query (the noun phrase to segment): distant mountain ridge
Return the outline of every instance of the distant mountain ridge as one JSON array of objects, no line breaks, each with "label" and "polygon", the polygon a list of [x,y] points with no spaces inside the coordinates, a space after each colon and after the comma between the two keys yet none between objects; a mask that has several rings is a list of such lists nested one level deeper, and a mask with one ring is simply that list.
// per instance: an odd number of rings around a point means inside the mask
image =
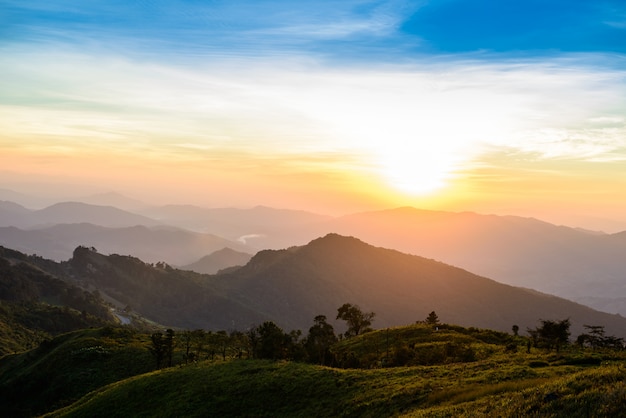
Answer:
[{"label": "distant mountain ridge", "polygon": [[60,202],[39,210],[27,210],[14,212],[20,216],[13,216],[10,220],[0,216],[0,226],[14,226],[22,228],[44,227],[58,224],[77,223],[90,223],[108,227],[120,227],[140,225],[151,226],[155,226],[160,224],[158,221],[111,206],[92,205],[80,202]]},{"label": "distant mountain ridge", "polygon": [[388,210],[354,214],[334,219],[325,225],[328,230],[345,235],[354,235],[372,244],[433,258],[512,285],[526,287],[572,299],[595,298],[592,305],[600,310],[612,305],[611,311],[626,314],[626,304],[612,304],[613,299],[626,296],[626,256],[626,241],[624,232],[615,234],[594,234],[567,227],[555,225],[535,219],[512,216],[484,215],[468,212],[447,212],[423,210],[407,207]]},{"label": "distant mountain ridge", "polygon": [[[25,233],[10,229],[0,230],[0,244],[31,253],[36,253],[58,260],[67,259],[74,245],[91,244],[103,252],[129,254],[150,261],[165,261],[174,265],[187,265],[212,252],[225,247],[251,253],[264,249],[277,249],[304,244],[317,237],[332,233],[358,237],[374,245],[433,258],[512,285],[530,288],[587,303],[597,309],[626,315],[626,242],[626,233],[604,234],[555,225],[535,219],[512,216],[486,215],[469,212],[451,212],[424,210],[408,207],[359,213],[338,217],[332,217],[301,211],[274,209],[260,206],[249,209],[223,208],[210,209],[187,205],[172,205],[145,209],[139,214],[91,205],[62,203],[36,212],[7,201],[0,204],[0,226],[15,226],[23,230],[37,228],[46,231],[36,238],[37,233]],[[103,226],[118,225],[155,227],[160,224],[196,231],[179,233],[188,235],[181,248],[152,245],[149,241],[129,241],[116,247],[107,244],[89,243],[91,236],[65,243],[65,232],[41,224],[59,222],[73,223],[87,222]],[[193,244],[193,237],[199,232],[225,238],[223,245],[207,247],[203,240]],[[180,243],[181,238],[172,242]]]},{"label": "distant mountain ridge", "polygon": [[[539,318],[572,318],[575,330],[582,329],[583,323],[601,322],[616,332],[623,332],[618,328],[626,324],[626,320],[619,316],[602,313],[567,300],[530,290],[509,286],[443,263],[393,250],[371,246],[355,238],[331,234],[303,246],[281,251],[260,251],[247,265],[228,276],[227,280],[239,290],[232,296],[251,306],[259,301],[253,295],[260,295],[275,302],[262,309],[276,317],[292,318],[292,324],[299,323],[320,312],[330,316],[344,301],[352,301],[365,309],[377,312],[377,327],[405,324],[423,319],[434,309],[445,322],[508,331],[514,323],[522,329],[533,327]],[[298,301],[298,311],[292,307]]]},{"label": "distant mountain ridge", "polygon": [[96,248],[104,254],[113,254],[132,255],[149,262],[164,261],[173,265],[183,265],[193,262],[206,255],[226,247],[242,251],[250,250],[245,245],[210,234],[204,234],[181,230],[176,228],[159,226],[149,227],[139,225],[130,227],[111,228],[85,223],[77,224],[61,224],[39,229],[25,230],[13,227],[0,227],[0,244],[30,254],[35,254],[58,261],[68,260],[76,247],[81,245]]},{"label": "distant mountain ridge", "polygon": [[201,258],[201,259],[193,263],[180,267],[181,269],[194,271],[203,274],[215,274],[224,269],[238,266],[242,266],[248,263],[252,257],[252,254],[242,252],[226,247]]},{"label": "distant mountain ridge", "polygon": [[302,246],[281,250],[265,250],[258,253],[244,266],[234,271],[212,276],[174,269],[166,265],[149,265],[136,258],[116,255],[105,256],[86,248],[76,252],[70,261],[61,264],[68,267],[73,281],[93,288],[129,306],[145,317],[166,325],[192,329],[244,329],[269,319],[286,329],[307,329],[314,317],[321,314],[333,319],[338,307],[347,302],[359,305],[365,310],[376,312],[375,328],[409,324],[422,319],[434,309],[443,322],[507,331],[517,324],[521,330],[536,326],[540,319],[572,319],[572,334],[580,333],[584,324],[604,325],[608,333],[621,336],[626,328],[626,320],[620,316],[603,313],[561,298],[503,284],[437,261],[369,245],[355,238],[330,234]]}]

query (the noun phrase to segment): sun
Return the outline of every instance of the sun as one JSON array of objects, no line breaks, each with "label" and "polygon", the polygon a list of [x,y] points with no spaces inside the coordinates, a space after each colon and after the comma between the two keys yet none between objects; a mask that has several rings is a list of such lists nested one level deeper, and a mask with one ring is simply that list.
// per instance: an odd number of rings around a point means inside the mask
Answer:
[{"label": "sun", "polygon": [[376,158],[380,174],[389,186],[403,193],[415,196],[421,196],[433,194],[445,187],[452,176],[454,168],[454,158],[436,147],[426,147],[419,143],[408,146],[385,147],[377,152]]}]

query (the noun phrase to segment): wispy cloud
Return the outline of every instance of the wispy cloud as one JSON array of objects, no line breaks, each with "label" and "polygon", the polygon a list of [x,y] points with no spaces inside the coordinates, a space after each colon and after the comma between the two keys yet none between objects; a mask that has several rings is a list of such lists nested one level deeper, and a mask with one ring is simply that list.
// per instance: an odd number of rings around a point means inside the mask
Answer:
[{"label": "wispy cloud", "polygon": [[525,152],[538,152],[546,158],[571,157],[584,159],[616,158],[615,151],[626,146],[625,123],[623,117],[626,93],[626,74],[619,70],[586,66],[588,55],[576,60],[575,56],[542,62],[530,61],[432,60],[428,63],[358,67],[303,66],[297,58],[277,65],[253,59],[193,66],[135,61],[117,57],[16,51],[1,58],[0,104],[6,117],[0,121],[4,134],[27,138],[46,134],[77,144],[102,141],[105,146],[124,148],[134,144],[154,148],[186,150],[196,152],[244,152],[252,154],[353,153],[384,165],[400,155],[414,155],[415,161],[446,160],[451,166],[478,155],[482,146],[515,147]]}]

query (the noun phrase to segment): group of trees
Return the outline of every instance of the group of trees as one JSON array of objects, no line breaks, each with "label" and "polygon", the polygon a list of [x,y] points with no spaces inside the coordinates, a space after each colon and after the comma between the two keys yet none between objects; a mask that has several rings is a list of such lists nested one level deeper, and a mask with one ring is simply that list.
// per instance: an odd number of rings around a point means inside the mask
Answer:
[{"label": "group of trees", "polygon": [[576,342],[582,347],[587,346],[593,349],[600,348],[622,349],[624,345],[624,339],[618,337],[605,335],[605,330],[603,326],[584,325],[586,332],[578,336]]},{"label": "group of trees", "polygon": [[561,347],[568,342],[570,334],[569,328],[571,324],[569,318],[561,321],[545,320],[541,320],[541,326],[534,328],[535,329],[528,328],[527,331],[534,347],[543,347],[550,350],[554,348],[558,353]]},{"label": "group of trees", "polygon": [[[169,329],[164,333],[158,332],[151,335],[151,351],[155,359],[157,368],[173,365],[173,355],[175,347],[182,348],[182,362],[187,363],[198,360],[214,359],[218,355],[224,360],[228,358],[286,359],[309,362],[324,365],[336,365],[343,362],[335,358],[331,348],[341,339],[354,337],[371,331],[375,313],[362,311],[359,306],[347,303],[338,308],[336,318],[346,322],[346,331],[338,336],[324,314],[316,316],[305,337],[300,330],[286,332],[272,321],[267,321],[244,332],[236,331],[229,333],[225,331],[214,332],[201,330],[183,331],[176,338],[173,330]],[[571,324],[569,319],[559,320],[540,320],[540,325],[535,328],[527,328],[529,351],[531,346],[558,351],[569,342]],[[603,326],[593,326],[585,325],[587,332],[578,337],[577,342],[580,346],[622,348],[623,339],[605,335]],[[446,346],[445,357],[462,357],[464,361],[472,357],[468,351],[458,351],[458,347]],[[441,324],[436,313],[432,310],[422,323],[438,329]],[[519,327],[515,324],[512,328],[514,335],[518,337]]]},{"label": "group of trees", "polygon": [[[562,346],[569,343],[570,329],[571,324],[569,319],[559,321],[547,320],[541,320],[541,325],[533,329],[528,328],[527,331],[533,346],[543,348],[550,350],[555,349],[558,353]],[[589,347],[593,349],[600,348],[623,349],[624,345],[624,339],[619,337],[605,335],[605,327],[597,325],[584,325],[586,332],[577,336],[576,343],[581,347]],[[514,334],[517,335],[518,326],[514,325],[513,328]]]},{"label": "group of trees", "polygon": [[372,330],[371,325],[375,316],[374,312],[364,312],[356,305],[344,304],[338,310],[336,319],[345,320],[347,329],[345,333],[338,336],[325,315],[317,315],[306,336],[303,337],[301,330],[286,332],[272,321],[267,321],[244,332],[234,331],[230,333],[223,331],[215,332],[199,330],[181,332],[177,336],[171,328],[164,333],[158,332],[152,334],[150,349],[158,368],[172,365],[174,349],[179,348],[182,353],[182,362],[187,363],[198,360],[214,359],[217,354],[223,359],[230,358],[287,359],[310,362],[324,365],[333,364],[333,357],[330,348],[341,338],[347,338],[359,335]]}]

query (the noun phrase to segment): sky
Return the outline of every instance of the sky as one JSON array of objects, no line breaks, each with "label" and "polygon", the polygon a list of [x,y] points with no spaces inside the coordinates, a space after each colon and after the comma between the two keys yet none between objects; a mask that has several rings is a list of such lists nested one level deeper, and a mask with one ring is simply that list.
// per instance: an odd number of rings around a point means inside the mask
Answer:
[{"label": "sky", "polygon": [[433,209],[532,216],[556,223],[609,231],[626,230],[626,4],[621,0],[529,0],[335,1],[227,0],[96,0],[86,1],[0,0],[0,188],[31,194],[47,194],[61,197],[113,191],[156,204],[185,203],[211,207],[251,207],[260,204],[336,215],[403,206]]}]

